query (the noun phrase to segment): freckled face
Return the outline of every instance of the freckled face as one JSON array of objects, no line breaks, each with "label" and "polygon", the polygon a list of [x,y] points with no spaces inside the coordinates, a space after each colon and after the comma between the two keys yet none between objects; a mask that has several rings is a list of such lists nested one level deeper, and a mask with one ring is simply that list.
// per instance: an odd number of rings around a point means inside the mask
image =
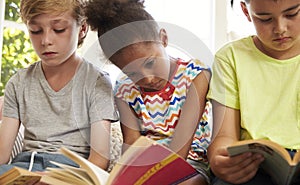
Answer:
[{"label": "freckled face", "polygon": [[169,58],[165,51],[165,49],[163,45],[159,43],[150,42],[148,43],[137,43],[122,49],[119,53],[112,56],[111,61],[125,73],[129,77],[138,85],[150,91],[155,91],[159,90],[163,88],[167,82],[169,78],[170,69],[170,65]]},{"label": "freckled face", "polygon": [[53,14],[42,14],[35,17],[28,22],[27,26],[29,31],[29,35],[34,48],[37,54],[45,65],[54,66],[58,65],[64,62],[74,55],[77,48],[78,41],[80,28],[76,21],[72,16],[71,11],[59,15]]}]

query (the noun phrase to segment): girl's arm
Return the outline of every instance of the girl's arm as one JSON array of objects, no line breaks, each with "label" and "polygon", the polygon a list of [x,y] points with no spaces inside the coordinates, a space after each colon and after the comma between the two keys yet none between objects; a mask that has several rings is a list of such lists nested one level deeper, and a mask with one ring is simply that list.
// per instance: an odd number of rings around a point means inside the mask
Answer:
[{"label": "girl's arm", "polygon": [[91,141],[90,146],[91,146],[90,150],[90,154],[88,160],[101,168],[105,170],[107,170],[110,158],[110,132],[111,122],[106,120],[102,120],[91,124]]},{"label": "girl's arm", "polygon": [[181,114],[173,136],[173,138],[170,144],[170,148],[184,158],[187,158],[188,153],[190,149],[194,134],[201,118],[205,107],[206,101],[206,97],[208,90],[210,77],[210,73],[204,69],[193,81],[192,85],[189,89],[186,100],[183,106]]},{"label": "girl's arm", "polygon": [[122,152],[124,153],[130,145],[131,145],[141,136],[140,131],[139,121],[127,103],[118,98],[116,98],[116,105],[117,105],[120,116],[121,130],[122,130],[123,138],[123,143]]},{"label": "girl's arm", "polygon": [[20,124],[19,120],[12,118],[4,117],[2,118],[2,122],[0,125],[0,165],[8,163],[10,158],[15,141],[17,135],[19,130]]}]

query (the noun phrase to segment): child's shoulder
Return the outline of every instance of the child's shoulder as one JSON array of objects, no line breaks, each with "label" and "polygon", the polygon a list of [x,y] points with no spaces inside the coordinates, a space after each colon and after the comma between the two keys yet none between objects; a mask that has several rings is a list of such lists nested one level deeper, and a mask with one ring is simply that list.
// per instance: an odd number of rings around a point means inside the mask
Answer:
[{"label": "child's shoulder", "polygon": [[83,70],[86,70],[90,72],[99,73],[102,75],[108,75],[110,74],[105,71],[101,69],[97,66],[91,62],[86,59],[83,58],[83,61],[81,65],[81,68],[83,68]]},{"label": "child's shoulder", "polygon": [[253,41],[253,35],[245,37],[235,40],[231,41],[227,43],[218,50],[215,55],[219,57],[221,56],[225,56],[232,55],[232,53],[236,53],[235,54],[242,52],[242,53],[245,52],[249,53],[250,52],[256,51],[256,47]]},{"label": "child's shoulder", "polygon": [[40,62],[35,62],[27,67],[18,69],[18,71],[13,75],[10,78],[6,85],[6,89],[10,87],[14,87],[17,88],[22,86],[26,86],[25,84],[31,83],[32,82],[31,79],[33,77],[36,75],[36,72],[41,71],[39,72],[41,75],[42,71],[40,66]]},{"label": "child's shoulder", "polygon": [[207,69],[209,68],[207,64],[206,64],[202,61],[199,59],[196,58],[194,59],[187,60],[185,61],[181,59],[178,59],[177,63],[178,67],[178,69],[183,68],[185,68],[187,70],[200,70]]},{"label": "child's shoulder", "polygon": [[31,64],[27,67],[18,69],[18,71],[12,76],[16,78],[17,77],[22,79],[26,79],[26,76],[31,75],[36,71],[39,70],[41,70],[41,62],[39,61]]},{"label": "child's shoulder", "polygon": [[124,74],[122,74],[118,76],[116,80],[115,86],[116,88],[120,88],[124,86],[128,86],[126,87],[131,88],[135,86],[134,82],[126,75]]},{"label": "child's shoulder", "polygon": [[182,60],[178,60],[177,63],[177,68],[174,73],[174,77],[172,79],[176,81],[179,81],[187,79],[187,78],[191,80],[191,81],[195,78],[204,70],[210,70],[209,66],[205,64],[205,63],[198,59],[191,59],[186,61]]},{"label": "child's shoulder", "polygon": [[219,52],[229,48],[237,48],[241,46],[245,46],[249,47],[249,46],[253,45],[253,36],[251,36],[253,35],[241,38],[234,40],[231,41],[223,45],[217,52]]}]

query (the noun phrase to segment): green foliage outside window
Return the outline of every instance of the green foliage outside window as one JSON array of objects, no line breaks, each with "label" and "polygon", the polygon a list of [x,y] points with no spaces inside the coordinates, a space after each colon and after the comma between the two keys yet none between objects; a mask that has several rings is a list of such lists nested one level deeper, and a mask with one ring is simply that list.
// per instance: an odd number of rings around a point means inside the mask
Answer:
[{"label": "green foliage outside window", "polygon": [[[21,30],[13,28],[4,28],[3,41],[2,61],[1,74],[0,92],[0,96],[4,94],[5,86],[10,77],[18,71],[18,69],[26,67],[30,64],[38,60],[38,56],[35,53],[29,39],[28,35]],[[21,20],[19,14],[19,10],[20,0],[6,0],[5,16],[5,20],[13,21],[21,24]]]}]

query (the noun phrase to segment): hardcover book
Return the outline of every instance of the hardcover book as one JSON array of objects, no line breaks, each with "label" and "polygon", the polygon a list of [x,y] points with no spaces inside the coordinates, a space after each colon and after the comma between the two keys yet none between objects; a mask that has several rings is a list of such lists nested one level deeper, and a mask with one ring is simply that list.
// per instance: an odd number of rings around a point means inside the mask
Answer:
[{"label": "hardcover book", "polygon": [[157,143],[151,139],[141,136],[133,145],[129,147],[125,153],[121,157],[110,173],[107,172],[75,153],[65,148],[61,148],[60,152],[78,164],[81,168],[77,168],[55,162],[52,163],[58,166],[61,168],[47,168],[46,172],[40,173],[30,172],[24,169],[18,168],[14,168],[1,176],[0,177],[0,184],[6,185],[11,183],[13,184],[17,184],[18,180],[26,178],[28,182],[35,182],[39,181],[48,184],[71,185],[75,184],[86,185],[130,185],[134,184],[138,185],[151,184],[158,184],[165,185],[178,184],[198,174],[196,170],[180,156],[166,147]]}]

